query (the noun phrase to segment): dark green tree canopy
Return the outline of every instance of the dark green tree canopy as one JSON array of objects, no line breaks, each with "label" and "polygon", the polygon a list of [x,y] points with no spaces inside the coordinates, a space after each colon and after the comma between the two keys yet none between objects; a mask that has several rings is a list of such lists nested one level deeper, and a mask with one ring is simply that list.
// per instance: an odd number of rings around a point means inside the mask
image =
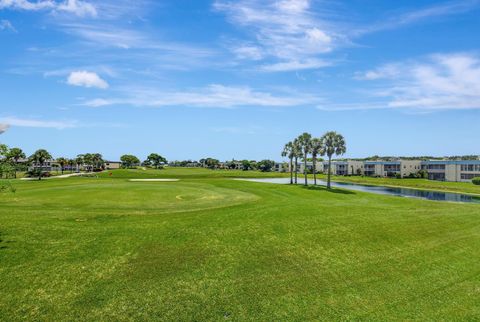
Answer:
[{"label": "dark green tree canopy", "polygon": [[135,156],[126,154],[128,155],[122,155],[120,159],[122,163],[122,166],[126,168],[131,168],[139,165],[140,164],[140,160]]},{"label": "dark green tree canopy", "polygon": [[269,160],[263,160],[257,163],[257,165],[258,170],[259,170],[262,172],[271,172],[275,165],[275,161]]},{"label": "dark green tree canopy", "polygon": [[149,165],[154,167],[157,168],[164,164],[165,164],[168,162],[166,158],[156,153],[151,153],[144,162],[145,165]]}]

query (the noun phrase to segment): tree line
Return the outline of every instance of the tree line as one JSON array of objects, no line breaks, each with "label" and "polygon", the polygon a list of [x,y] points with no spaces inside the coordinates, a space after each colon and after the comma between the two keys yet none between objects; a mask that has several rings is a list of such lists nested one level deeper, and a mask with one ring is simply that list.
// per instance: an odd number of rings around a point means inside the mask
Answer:
[{"label": "tree line", "polygon": [[[73,173],[74,169],[79,170],[82,166],[86,172],[92,172],[104,170],[106,162],[101,153],[90,153],[80,154],[73,158],[60,157],[54,160],[50,152],[44,149],[40,149],[36,151],[28,157],[21,148],[10,148],[4,144],[0,144],[0,178],[17,178],[17,171],[25,171],[29,177],[37,177],[40,181],[42,177],[49,175],[48,171],[42,170],[47,168],[47,164],[52,162],[58,166],[62,174],[68,169]],[[142,165],[152,167],[158,169],[168,162],[166,158],[156,153],[151,153],[142,163],[136,156],[130,155],[124,155],[121,157],[122,167],[127,168]]]},{"label": "tree line", "polygon": [[346,143],[344,138],[341,134],[331,131],[318,138],[312,137],[311,134],[305,132],[293,140],[285,144],[282,154],[283,157],[288,157],[289,161],[290,179],[290,184],[297,184],[298,176],[299,160],[303,160],[304,166],[304,173],[305,185],[308,186],[308,179],[307,162],[311,157],[313,170],[314,182],[315,186],[317,184],[316,167],[318,159],[318,156],[326,156],[328,160],[327,188],[331,189],[331,163],[333,155],[343,155],[346,151]]}]

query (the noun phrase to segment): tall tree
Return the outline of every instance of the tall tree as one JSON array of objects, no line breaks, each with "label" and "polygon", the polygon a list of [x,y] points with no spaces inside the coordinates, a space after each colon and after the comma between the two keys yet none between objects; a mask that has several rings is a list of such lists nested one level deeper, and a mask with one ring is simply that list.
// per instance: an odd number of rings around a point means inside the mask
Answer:
[{"label": "tall tree", "polygon": [[9,150],[8,146],[4,144],[0,144],[0,179],[3,178],[3,174],[6,173],[6,177],[8,172],[8,170],[7,172],[8,164],[8,156]]},{"label": "tall tree", "polygon": [[93,171],[102,169],[104,165],[103,155],[102,157],[102,155],[98,153],[94,153],[93,155],[92,153],[92,163]]},{"label": "tall tree", "polygon": [[70,173],[73,173],[73,166],[75,165],[76,161],[73,159],[68,159],[67,164],[68,164],[70,169]]},{"label": "tall tree", "polygon": [[157,170],[162,164],[166,164],[168,161],[162,156],[156,153],[151,153],[147,158],[145,162],[145,164],[148,164],[154,166]]},{"label": "tall tree", "polygon": [[328,158],[328,167],[327,188],[330,189],[331,187],[331,160],[333,155],[343,155],[346,151],[346,143],[344,137],[336,132],[332,131],[324,134],[321,139],[321,155],[326,155]]},{"label": "tall tree", "polygon": [[46,161],[51,160],[52,158],[51,154],[47,151],[45,149],[42,149],[38,150],[32,155],[29,158],[33,164],[34,167],[37,166],[39,167],[38,174],[38,180],[41,180],[43,173],[43,169],[45,165]]},{"label": "tall tree", "polygon": [[298,137],[298,141],[301,147],[302,152],[302,156],[304,164],[304,174],[305,184],[307,187],[308,183],[308,178],[307,163],[308,155],[310,154],[311,150],[311,142],[312,138],[311,134],[305,132]]},{"label": "tall tree", "polygon": [[85,164],[84,155],[82,154],[79,155],[78,154],[74,161],[77,167],[77,172],[79,172],[82,165]]},{"label": "tall tree", "polygon": [[140,164],[140,161],[136,156],[132,155],[123,155],[119,158],[122,162],[122,166],[125,168],[132,168]]},{"label": "tall tree", "polygon": [[62,157],[58,158],[57,157],[56,164],[57,162],[59,166],[60,164],[61,170],[62,175],[64,172],[65,166],[67,165],[68,161],[66,158]]},{"label": "tall tree", "polygon": [[262,172],[269,172],[273,169],[275,165],[275,161],[269,160],[263,160],[257,163],[258,170],[259,170]]},{"label": "tall tree", "polygon": [[288,142],[284,147],[282,154],[283,157],[288,157],[289,161],[290,179],[290,184],[293,184],[293,165],[294,153],[293,142]]},{"label": "tall tree", "polygon": [[25,153],[19,148],[13,148],[9,150],[7,154],[7,159],[9,159],[13,161],[14,165],[14,171],[15,179],[17,176],[17,170],[18,164],[20,159],[25,159],[26,157]]},{"label": "tall tree", "polygon": [[299,183],[298,182],[298,159],[302,157],[302,148],[298,138],[293,141],[293,152],[294,156],[295,172],[295,184]]},{"label": "tall tree", "polygon": [[311,141],[311,151],[312,157],[313,171],[314,181],[314,185],[317,185],[317,175],[316,177],[317,170],[316,172],[317,158],[320,153],[321,153],[322,147],[322,143],[321,139],[317,138],[313,138]]},{"label": "tall tree", "polygon": [[83,162],[87,167],[87,171],[93,171],[93,155],[90,153],[85,153],[87,154],[83,154]]}]

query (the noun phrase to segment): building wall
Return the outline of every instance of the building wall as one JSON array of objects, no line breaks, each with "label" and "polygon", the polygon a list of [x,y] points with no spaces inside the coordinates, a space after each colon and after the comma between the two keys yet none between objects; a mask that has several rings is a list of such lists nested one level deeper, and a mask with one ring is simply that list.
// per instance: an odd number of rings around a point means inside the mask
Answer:
[{"label": "building wall", "polygon": [[107,170],[111,170],[120,169],[121,167],[121,162],[117,162],[107,161],[105,163],[105,169]]},{"label": "building wall", "polygon": [[[433,180],[454,181],[462,181],[467,182],[471,181],[473,177],[480,177],[480,160],[460,161],[442,161],[438,160],[430,161],[405,160],[391,161],[358,161],[349,160],[345,161],[332,161],[332,174],[337,175],[357,175],[360,170],[360,174],[379,177],[385,177],[389,175],[393,176],[399,174],[404,178],[417,173],[422,169],[428,172],[429,179]],[[327,173],[328,169],[328,161],[321,161],[316,164],[317,173]],[[304,166],[303,162],[299,162],[298,173],[304,173]],[[307,162],[307,167],[311,169],[313,166],[312,162]],[[287,165],[287,171],[289,171],[289,166]]]},{"label": "building wall", "polygon": [[422,168],[428,172],[429,179],[438,180],[457,182],[469,182],[475,177],[480,177],[480,160],[450,161],[442,161],[435,160],[429,161],[422,162]]},{"label": "building wall", "polygon": [[418,173],[421,169],[421,161],[413,160],[402,160],[401,163],[401,173],[402,177],[408,177],[409,175]]}]

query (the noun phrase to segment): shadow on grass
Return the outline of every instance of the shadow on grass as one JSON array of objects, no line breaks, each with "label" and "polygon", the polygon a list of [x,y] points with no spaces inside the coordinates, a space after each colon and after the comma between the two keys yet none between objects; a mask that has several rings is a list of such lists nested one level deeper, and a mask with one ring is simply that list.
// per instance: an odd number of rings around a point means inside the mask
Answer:
[{"label": "shadow on grass", "polygon": [[6,249],[8,247],[3,244],[5,244],[4,241],[1,236],[1,232],[0,235],[0,250]]},{"label": "shadow on grass", "polygon": [[323,191],[331,193],[341,194],[352,195],[357,194],[353,191],[343,189],[333,188],[329,189],[328,190],[326,186],[318,186],[310,185],[308,186],[302,186],[303,189],[310,190],[319,191]]}]

